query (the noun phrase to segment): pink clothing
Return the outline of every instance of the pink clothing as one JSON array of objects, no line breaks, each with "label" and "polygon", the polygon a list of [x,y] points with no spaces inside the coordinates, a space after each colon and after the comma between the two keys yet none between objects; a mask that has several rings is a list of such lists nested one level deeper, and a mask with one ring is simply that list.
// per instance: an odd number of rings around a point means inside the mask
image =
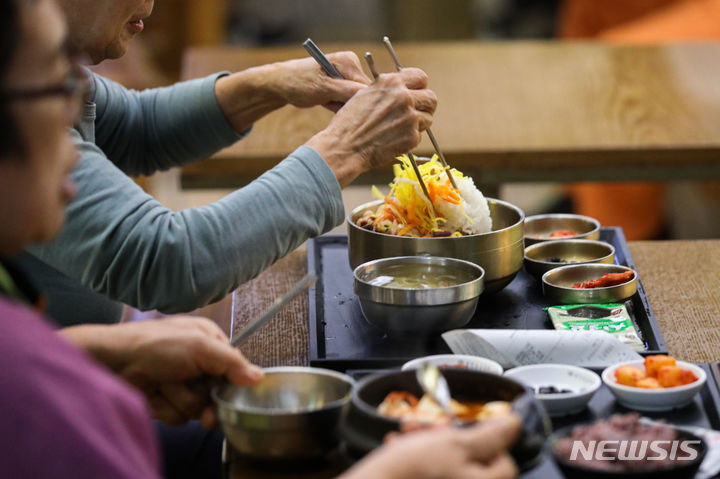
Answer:
[{"label": "pink clothing", "polygon": [[148,410],[143,397],[99,366],[81,351],[60,337],[41,316],[29,307],[0,296],[0,475],[11,478],[139,479],[160,477],[158,449]]}]

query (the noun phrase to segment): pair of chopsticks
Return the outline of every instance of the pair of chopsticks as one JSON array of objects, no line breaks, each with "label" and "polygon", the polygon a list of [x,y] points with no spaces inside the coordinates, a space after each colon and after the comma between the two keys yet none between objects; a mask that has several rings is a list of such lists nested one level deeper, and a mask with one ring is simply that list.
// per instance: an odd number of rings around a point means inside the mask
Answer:
[{"label": "pair of chopsticks", "polygon": [[[326,73],[333,78],[342,79],[343,77],[341,74],[309,37],[302,45],[308,52],[321,66]],[[426,130],[431,142],[440,159],[444,169],[453,187],[457,189],[458,187],[450,171],[450,168],[430,128]],[[437,212],[435,208],[419,169],[414,154],[409,153],[410,162],[417,177],[422,190],[425,195],[429,200],[435,214],[437,217]],[[389,38],[385,36],[383,41],[396,66],[397,71],[401,70],[402,66],[392,45]],[[380,76],[375,66],[374,60],[370,52],[366,52],[364,57],[375,80]]]}]

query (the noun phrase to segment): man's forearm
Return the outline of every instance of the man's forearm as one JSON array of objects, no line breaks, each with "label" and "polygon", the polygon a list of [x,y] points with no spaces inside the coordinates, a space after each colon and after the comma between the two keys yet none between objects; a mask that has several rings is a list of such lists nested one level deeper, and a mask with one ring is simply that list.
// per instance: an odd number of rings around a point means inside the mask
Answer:
[{"label": "man's forearm", "polygon": [[235,131],[242,132],[251,127],[253,123],[269,113],[285,105],[285,101],[274,87],[273,78],[280,73],[281,66],[277,64],[271,64],[252,68],[218,79],[215,86],[215,92],[218,104]]},{"label": "man's forearm", "polygon": [[97,361],[116,373],[122,370],[126,362],[125,357],[126,353],[127,335],[130,331],[121,329],[118,325],[97,325],[89,324],[63,328],[58,330],[58,333],[67,340],[90,355]]}]

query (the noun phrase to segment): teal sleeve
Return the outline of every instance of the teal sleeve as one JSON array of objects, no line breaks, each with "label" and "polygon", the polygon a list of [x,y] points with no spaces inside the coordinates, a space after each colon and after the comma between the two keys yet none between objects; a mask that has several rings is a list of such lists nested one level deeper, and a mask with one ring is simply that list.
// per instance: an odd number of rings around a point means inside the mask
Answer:
[{"label": "teal sleeve", "polygon": [[129,90],[118,84],[98,75],[92,75],[92,101],[96,103],[95,143],[119,169],[132,176],[147,175],[209,157],[218,150],[231,144],[245,136],[249,130],[239,134],[232,128],[219,107],[214,90],[216,80],[225,73],[219,73],[204,78],[178,83],[170,87],[150,89],[142,91]]},{"label": "teal sleeve", "polygon": [[143,310],[156,309],[168,313],[185,312],[220,299],[311,237],[321,234],[342,222],[344,214],[340,187],[331,169],[313,149],[303,146],[247,186],[208,206],[174,212],[162,206],[109,161],[98,147],[82,140],[77,132],[72,133],[81,153],[81,160],[73,175],[79,193],[68,208],[67,222],[57,237],[49,244],[31,248],[31,252],[71,277],[112,298]]}]

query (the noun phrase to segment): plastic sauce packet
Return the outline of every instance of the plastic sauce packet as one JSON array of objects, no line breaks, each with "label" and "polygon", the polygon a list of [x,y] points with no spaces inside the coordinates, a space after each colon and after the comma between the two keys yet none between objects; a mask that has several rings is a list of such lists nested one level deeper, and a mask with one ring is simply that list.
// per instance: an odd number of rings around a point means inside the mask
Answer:
[{"label": "plastic sauce packet", "polygon": [[582,304],[553,306],[546,308],[554,327],[558,330],[581,331],[604,331],[613,335],[623,343],[636,351],[645,351],[645,346],[624,304],[610,303],[606,304]]}]

